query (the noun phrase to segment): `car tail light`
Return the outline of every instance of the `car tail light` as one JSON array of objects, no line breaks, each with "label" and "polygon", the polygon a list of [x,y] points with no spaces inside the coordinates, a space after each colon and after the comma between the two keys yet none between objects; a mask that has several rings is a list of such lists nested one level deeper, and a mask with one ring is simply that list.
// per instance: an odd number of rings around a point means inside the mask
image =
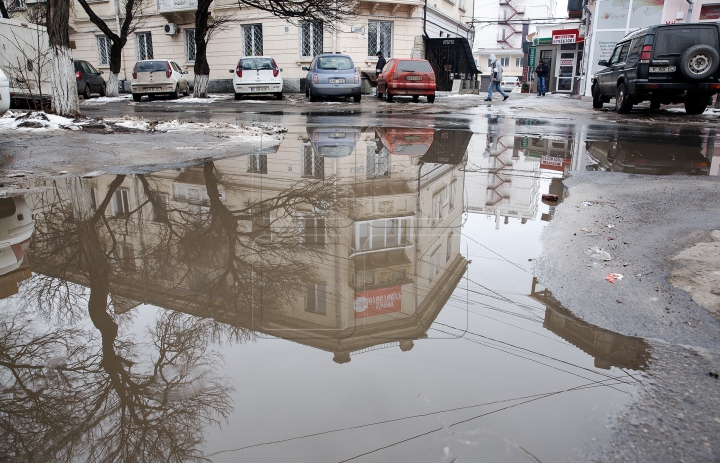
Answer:
[{"label": "car tail light", "polygon": [[312,78],[313,82],[313,83],[317,84],[319,83],[318,74],[313,74]]},{"label": "car tail light", "polygon": [[394,72],[390,74],[390,81],[397,80],[398,78],[398,73],[396,72]]},{"label": "car tail light", "polygon": [[720,84],[709,84],[708,87],[710,89],[720,89]]},{"label": "car tail light", "polygon": [[77,80],[81,80],[83,76],[81,72],[80,71],[76,71],[76,78]]},{"label": "car tail light", "polygon": [[137,79],[137,63],[136,63],[133,69],[132,74],[133,79]]},{"label": "car tail light", "polygon": [[356,84],[360,82],[360,76],[357,74],[355,74],[354,79],[354,83]]},{"label": "car tail light", "polygon": [[434,74],[430,74],[429,76],[429,80],[431,81],[435,81],[435,76]]},{"label": "car tail light", "polygon": [[651,55],[652,49],[652,45],[644,45],[641,52],[640,59],[640,63],[649,63],[649,62]]},{"label": "car tail light", "polygon": [[237,65],[236,68],[236,75],[240,78],[242,78],[242,72],[241,61],[243,60],[239,60]]},{"label": "car tail light", "polygon": [[273,77],[278,77],[279,73],[279,69],[274,59],[272,59],[273,71]]},{"label": "car tail light", "polygon": [[166,62],[167,69],[166,70],[166,77],[169,78],[172,76],[172,69],[169,63],[170,62]]},{"label": "car tail light", "polygon": [[646,87],[644,88],[649,89],[659,89],[660,87],[660,85],[658,84],[648,84],[644,86]]},{"label": "car tail light", "polygon": [[698,167],[703,168],[708,167],[708,163],[706,162],[694,162],[693,165],[693,167]]}]

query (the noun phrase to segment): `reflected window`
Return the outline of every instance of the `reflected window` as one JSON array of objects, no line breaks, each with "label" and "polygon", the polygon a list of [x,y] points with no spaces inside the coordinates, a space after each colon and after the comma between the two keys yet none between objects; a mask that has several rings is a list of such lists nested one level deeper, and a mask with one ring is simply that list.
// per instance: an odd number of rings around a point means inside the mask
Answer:
[{"label": "reflected window", "polygon": [[432,205],[432,213],[433,225],[437,224],[446,217],[447,213],[448,200],[447,199],[447,193],[446,189],[444,189],[434,195]]},{"label": "reflected window", "polygon": [[453,234],[451,233],[447,236],[446,245],[446,262],[450,260],[451,256],[452,246],[452,242]]},{"label": "reflected window", "polygon": [[325,315],[326,313],[326,286],[322,284],[310,283],[306,284],[305,305],[305,311]]},{"label": "reflected window", "polygon": [[303,144],[302,163],[302,175],[305,177],[315,178],[320,180],[324,179],[324,158],[318,155],[310,143]]},{"label": "reflected window", "polygon": [[134,248],[132,244],[126,243],[120,243],[118,246],[117,258],[123,268],[128,269],[135,269],[135,261]]},{"label": "reflected window", "polygon": [[153,203],[151,203],[151,207],[150,216],[151,221],[158,223],[168,223],[169,199],[169,194],[160,193],[154,195],[155,197]]},{"label": "reflected window", "polygon": [[247,155],[247,172],[252,173],[267,174],[267,155]]},{"label": "reflected window", "polygon": [[254,207],[253,210],[252,233],[256,235],[258,241],[265,242],[269,242],[271,239],[271,218],[270,211],[264,211],[259,207]]},{"label": "reflected window", "polygon": [[367,145],[367,179],[378,178],[385,178],[390,176],[390,155],[388,151],[384,149],[378,149],[372,145]]},{"label": "reflected window", "polygon": [[98,188],[92,187],[90,192],[90,196],[91,206],[93,211],[97,211],[97,189]]},{"label": "reflected window", "polygon": [[302,222],[303,226],[303,233],[302,237],[304,245],[315,245],[324,246],[326,242],[326,222],[324,217],[305,217]]},{"label": "reflected window", "polygon": [[449,192],[449,209],[452,210],[455,208],[456,196],[456,187],[457,185],[455,181],[448,186]]},{"label": "reflected window", "polygon": [[440,258],[441,254],[438,248],[429,259],[429,273],[428,275],[429,281],[433,281],[435,277],[439,274],[441,269]]},{"label": "reflected window", "polygon": [[398,218],[380,219],[376,220],[356,223],[355,232],[354,251],[365,251],[391,248],[409,245],[411,240],[412,217],[400,217]]},{"label": "reflected window", "polygon": [[112,212],[113,216],[118,216],[125,215],[129,213],[129,189],[118,189],[113,193],[112,206]]}]

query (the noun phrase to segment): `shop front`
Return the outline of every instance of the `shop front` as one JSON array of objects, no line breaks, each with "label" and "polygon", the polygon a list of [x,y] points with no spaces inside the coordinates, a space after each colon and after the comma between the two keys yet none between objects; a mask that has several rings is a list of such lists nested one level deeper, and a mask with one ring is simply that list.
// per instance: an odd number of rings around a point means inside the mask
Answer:
[{"label": "shop front", "polygon": [[[578,29],[551,30],[550,37],[535,37],[529,53],[529,61],[530,71],[533,75],[533,82],[537,81],[534,70],[541,60],[549,67],[548,85],[548,92],[555,93],[576,94],[578,90],[579,78],[582,74],[582,57],[584,49],[584,38],[579,35]],[[534,84],[533,91],[537,88]]]}]

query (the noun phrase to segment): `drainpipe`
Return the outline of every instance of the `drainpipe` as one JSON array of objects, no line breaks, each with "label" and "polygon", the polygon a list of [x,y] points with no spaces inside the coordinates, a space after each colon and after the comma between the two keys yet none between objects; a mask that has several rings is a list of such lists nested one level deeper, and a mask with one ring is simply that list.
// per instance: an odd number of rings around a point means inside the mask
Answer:
[{"label": "drainpipe", "polygon": [[685,0],[687,1],[689,5],[688,10],[687,17],[685,21],[687,23],[689,23],[690,22],[694,4],[693,0]]},{"label": "drainpipe", "polygon": [[427,6],[427,0],[424,1],[423,14],[423,34],[424,38],[428,38],[428,35],[426,29]]}]

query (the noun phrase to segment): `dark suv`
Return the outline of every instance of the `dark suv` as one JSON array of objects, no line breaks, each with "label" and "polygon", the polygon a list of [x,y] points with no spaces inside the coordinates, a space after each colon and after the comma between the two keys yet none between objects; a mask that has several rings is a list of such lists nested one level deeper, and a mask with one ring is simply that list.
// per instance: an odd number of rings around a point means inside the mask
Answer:
[{"label": "dark suv", "polygon": [[605,67],[594,74],[592,83],[593,107],[599,109],[612,98],[616,98],[616,111],[622,114],[629,113],[634,104],[649,100],[652,109],[657,109],[663,104],[684,103],[687,114],[702,114],[710,102],[712,96],[720,91],[719,67],[720,61],[720,23],[708,24],[684,24],[651,26],[630,33],[617,44],[609,60],[600,60],[598,64]]}]

